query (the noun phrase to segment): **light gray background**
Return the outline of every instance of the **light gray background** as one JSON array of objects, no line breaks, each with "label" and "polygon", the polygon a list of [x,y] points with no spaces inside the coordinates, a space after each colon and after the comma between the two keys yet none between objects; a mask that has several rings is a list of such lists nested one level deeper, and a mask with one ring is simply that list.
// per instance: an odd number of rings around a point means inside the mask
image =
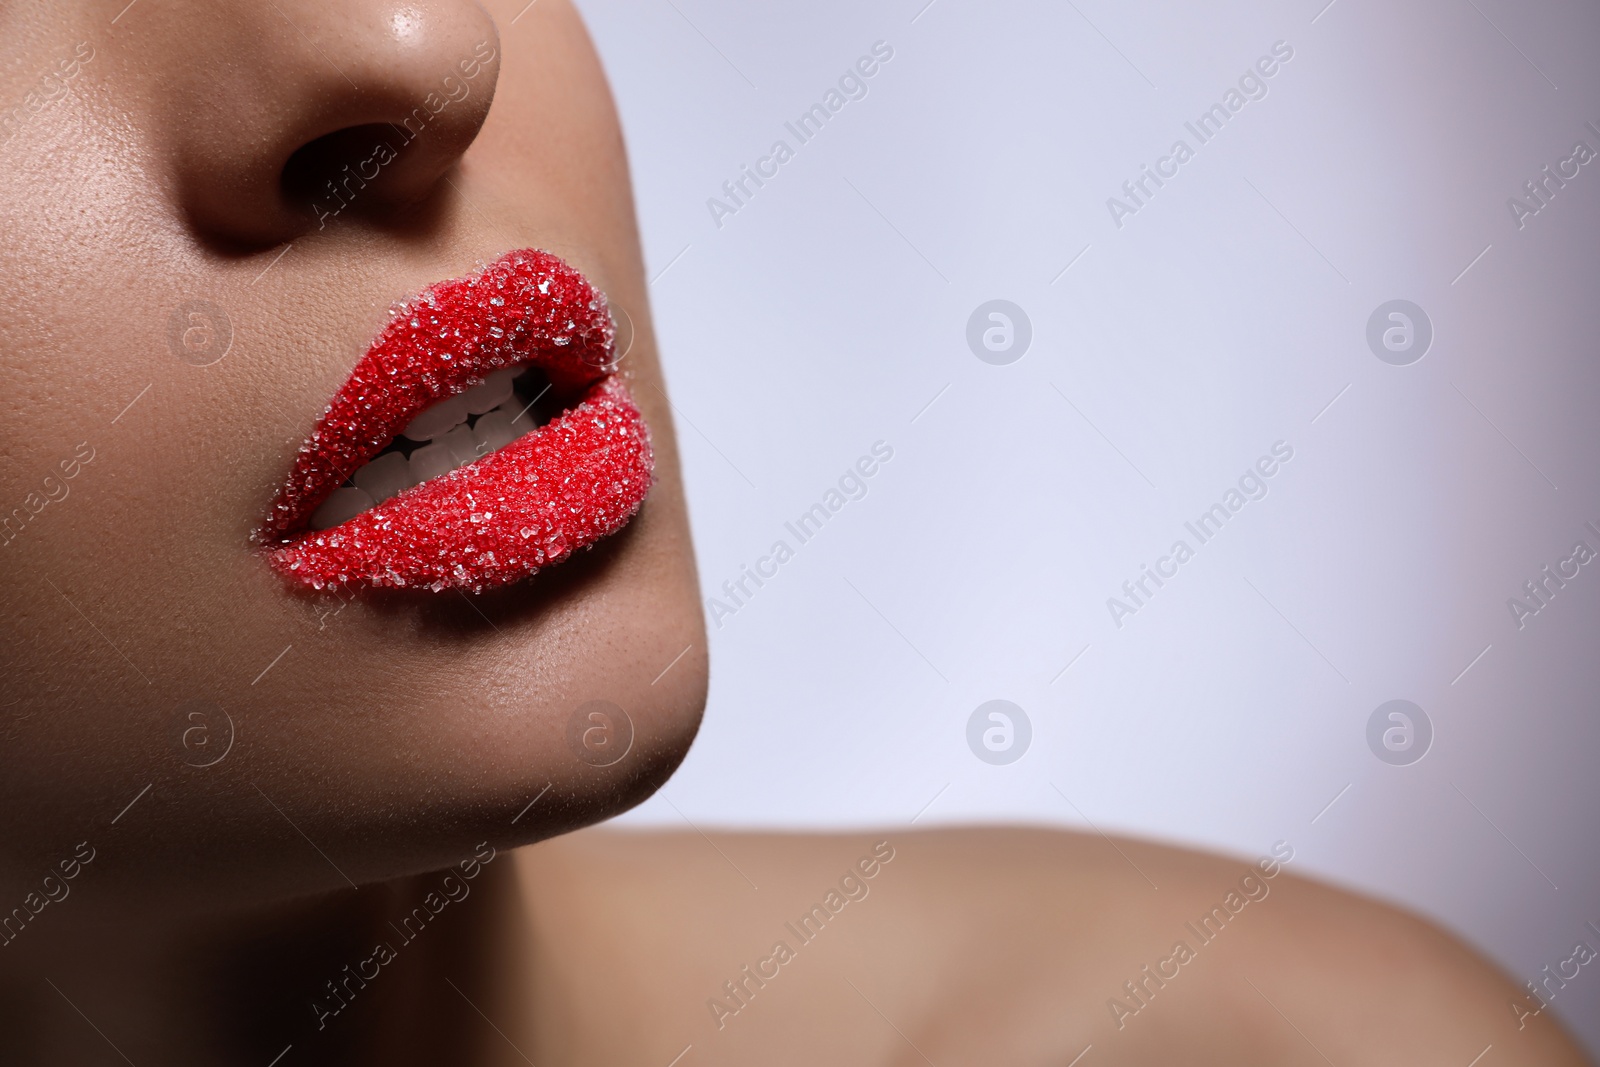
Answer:
[{"label": "light gray background", "polygon": [[[1567,956],[1600,913],[1596,848],[1600,563],[1589,565],[1519,632],[1506,601],[1600,524],[1595,323],[1600,160],[1587,166],[1519,231],[1506,202],[1581,139],[1600,151],[1600,14],[1575,1],[1117,3],[642,0],[583,4],[618,95],[632,159],[657,324],[676,407],[705,596],[785,538],[797,555],[711,636],[712,696],[699,742],[676,779],[627,821],[635,825],[817,827],[1012,820],[1133,834],[1252,856],[1284,838],[1298,850],[1294,867],[1426,912],[1472,940],[1523,981]],[[1278,439],[1295,448],[1264,499],[1249,504],[1120,630],[1105,602],[1172,542]],[[1434,322],[1432,351],[1408,368],[1383,364],[1365,344],[1368,314],[1394,297],[1416,301]],[[1027,309],[1035,339],[1019,363],[993,367],[974,358],[963,336],[972,309],[997,297]],[[1380,763],[1365,742],[1368,715],[1397,697],[1417,702],[1434,723],[1432,751],[1410,767]],[[989,699],[1016,701],[1032,719],[1032,747],[1019,762],[993,767],[967,749],[967,717]],[[784,130],[880,39],[895,56],[809,145]],[[1295,55],[1209,145],[1184,129],[1280,39]],[[784,530],[880,439],[895,455],[808,545]],[[1118,230],[1105,201],[1181,136],[1197,156]],[[782,137],[798,152],[736,215],[716,226],[706,202]],[[1600,965],[1590,965],[1554,1003],[1593,1048],[1600,1047]]]}]

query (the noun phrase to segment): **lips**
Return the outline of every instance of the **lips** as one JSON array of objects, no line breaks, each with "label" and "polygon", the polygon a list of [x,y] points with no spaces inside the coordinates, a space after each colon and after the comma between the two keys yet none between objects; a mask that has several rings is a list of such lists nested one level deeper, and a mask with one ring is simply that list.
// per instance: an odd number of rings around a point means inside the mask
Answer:
[{"label": "lips", "polygon": [[[519,581],[622,528],[639,509],[652,483],[653,459],[647,426],[615,369],[614,328],[604,296],[566,262],[543,251],[511,251],[474,276],[437,283],[394,309],[391,320],[352,371],[305,442],[258,535],[272,567],[294,584],[311,589],[380,587],[478,591]],[[394,452],[423,426],[448,422],[458,394],[482,395],[526,367],[543,376],[560,413],[543,425],[488,451],[497,438],[478,433],[480,458],[428,478],[327,529],[309,528],[343,506],[329,498],[365,500],[349,483],[373,485],[367,465],[383,452],[383,467],[407,470],[405,456]],[[457,448],[468,425],[462,421],[450,439]],[[515,416],[491,412],[488,417],[509,422]]]}]

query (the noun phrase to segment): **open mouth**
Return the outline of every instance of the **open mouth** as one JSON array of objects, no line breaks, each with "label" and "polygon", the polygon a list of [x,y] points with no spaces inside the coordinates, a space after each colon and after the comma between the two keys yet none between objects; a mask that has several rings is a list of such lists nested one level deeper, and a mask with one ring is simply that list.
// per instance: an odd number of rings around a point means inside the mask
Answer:
[{"label": "open mouth", "polygon": [[492,372],[484,382],[426,408],[374,458],[361,466],[312,513],[308,526],[317,531],[333,528],[412,487],[465,466],[551,421],[555,401],[547,399],[552,386],[537,368],[512,368]]},{"label": "open mouth", "polygon": [[647,427],[614,367],[614,327],[603,295],[570,265],[547,253],[525,249],[507,254],[475,276],[438,283],[401,305],[336,394],[301,450],[258,535],[274,568],[297,585],[318,589],[334,586],[482,590],[523,579],[620,529],[636,513],[651,485],[652,457]]}]

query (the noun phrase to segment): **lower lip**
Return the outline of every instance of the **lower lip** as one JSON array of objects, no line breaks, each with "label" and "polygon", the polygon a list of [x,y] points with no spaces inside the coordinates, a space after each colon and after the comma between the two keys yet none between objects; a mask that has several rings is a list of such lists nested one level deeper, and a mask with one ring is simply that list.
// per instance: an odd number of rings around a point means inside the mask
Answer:
[{"label": "lower lip", "polygon": [[418,485],[329,530],[303,533],[268,550],[273,568],[297,585],[314,589],[376,587],[480,591],[519,581],[618,530],[638,511],[652,483],[652,455],[647,426],[620,378],[612,376],[591,385],[582,399],[558,419],[471,464]]}]

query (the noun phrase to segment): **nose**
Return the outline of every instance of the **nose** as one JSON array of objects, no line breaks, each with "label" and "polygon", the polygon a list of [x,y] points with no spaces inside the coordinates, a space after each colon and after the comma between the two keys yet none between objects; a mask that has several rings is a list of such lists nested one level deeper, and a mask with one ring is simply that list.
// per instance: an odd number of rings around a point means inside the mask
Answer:
[{"label": "nose", "polygon": [[229,245],[266,246],[357,217],[379,218],[427,197],[474,140],[489,110],[499,69],[499,37],[492,19],[475,0],[200,0],[194,3],[148,4],[137,32],[147,56],[162,56],[159,95],[150,105],[162,113],[154,126],[168,142],[161,153],[182,213],[201,237]]}]

